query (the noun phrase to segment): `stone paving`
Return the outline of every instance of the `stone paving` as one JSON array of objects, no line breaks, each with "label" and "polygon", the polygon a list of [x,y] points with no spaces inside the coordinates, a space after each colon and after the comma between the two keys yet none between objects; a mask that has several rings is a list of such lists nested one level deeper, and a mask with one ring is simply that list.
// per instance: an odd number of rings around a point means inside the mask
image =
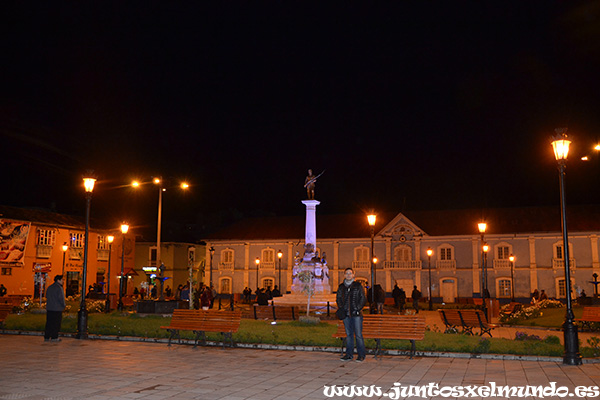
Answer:
[{"label": "stone paving", "polygon": [[[187,345],[174,345],[170,347],[163,343],[152,343],[105,340],[78,340],[64,337],[60,343],[45,343],[41,336],[0,335],[0,399],[57,400],[84,399],[88,400],[131,399],[326,399],[324,387],[334,385],[376,385],[386,394],[396,382],[405,385],[489,385],[491,381],[499,385],[548,385],[553,381],[558,386],[567,386],[571,392],[579,385],[592,386],[600,385],[600,364],[585,364],[581,366],[565,366],[558,362],[417,357],[413,359],[403,356],[385,356],[376,360],[370,355],[364,363],[340,362],[338,354],[319,352],[241,349],[237,348],[224,350],[218,347],[194,347]],[[391,398],[383,395],[359,398]],[[337,396],[346,399],[351,397]]]}]

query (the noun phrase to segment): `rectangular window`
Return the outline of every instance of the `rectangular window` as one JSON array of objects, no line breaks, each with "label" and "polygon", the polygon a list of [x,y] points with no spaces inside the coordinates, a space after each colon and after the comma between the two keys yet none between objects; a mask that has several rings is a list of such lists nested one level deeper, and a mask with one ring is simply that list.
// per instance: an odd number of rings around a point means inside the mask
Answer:
[{"label": "rectangular window", "polygon": [[560,279],[558,282],[558,291],[559,289],[558,297],[561,298],[563,297],[566,298],[566,290],[565,279]]},{"label": "rectangular window", "polygon": [[54,230],[48,230],[40,229],[39,231],[38,229],[37,245],[46,246],[53,246],[55,243],[56,231]]},{"label": "rectangular window", "polygon": [[84,248],[84,242],[85,234],[83,233],[70,233],[70,248],[77,248],[81,249]]},{"label": "rectangular window", "polygon": [[355,261],[361,261],[365,262],[366,261],[370,261],[369,258],[369,249],[367,248],[359,248],[355,249]]},{"label": "rectangular window", "polygon": [[98,245],[97,249],[100,250],[108,250],[109,247],[108,242],[106,239],[106,236],[102,235],[98,235]]},{"label": "rectangular window", "polygon": [[563,246],[559,245],[560,246],[556,246],[556,258],[558,259],[562,259],[564,258],[563,253]]},{"label": "rectangular window", "polygon": [[500,260],[505,260],[509,258],[509,247],[507,246],[501,246],[497,247],[497,259]]},{"label": "rectangular window", "polygon": [[149,266],[157,266],[157,248],[155,247],[150,247],[149,250]]},{"label": "rectangular window", "polygon": [[233,257],[234,253],[233,250],[224,250],[221,254],[221,262],[224,263],[232,263],[233,261]]},{"label": "rectangular window", "polygon": [[452,260],[452,248],[440,248],[440,260]]},{"label": "rectangular window", "polygon": [[1,270],[1,275],[12,275],[12,268],[10,267],[3,267]]},{"label": "rectangular window", "polygon": [[511,297],[511,281],[507,279],[503,279],[498,281],[499,289],[499,297],[503,297],[506,298]]},{"label": "rectangular window", "polygon": [[262,251],[262,262],[267,263],[273,263],[274,261],[274,250],[267,249]]}]

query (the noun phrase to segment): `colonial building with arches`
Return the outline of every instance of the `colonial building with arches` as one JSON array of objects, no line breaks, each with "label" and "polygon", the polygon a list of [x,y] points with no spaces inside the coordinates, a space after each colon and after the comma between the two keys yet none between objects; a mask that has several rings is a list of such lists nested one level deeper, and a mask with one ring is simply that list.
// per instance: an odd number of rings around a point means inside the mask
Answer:
[{"label": "colonial building with arches", "polygon": [[[409,294],[415,284],[427,297],[431,272],[431,294],[437,301],[454,302],[461,298],[480,297],[485,278],[491,297],[509,300],[513,294],[518,300],[528,300],[535,289],[545,290],[549,297],[565,298],[564,257],[559,206],[473,210],[415,211],[378,214],[374,234],[374,248],[371,252],[371,231],[365,215],[317,215],[317,249],[327,260],[332,288],[334,292],[342,279],[344,268],[353,267],[359,280],[371,283],[371,257],[376,256],[376,280],[389,294],[396,283]],[[278,285],[283,293],[290,291],[294,254],[303,252],[304,238],[304,216],[245,219],[205,239],[208,248],[214,248],[212,278],[218,291],[239,293],[246,287],[254,288]],[[571,274],[575,296],[584,291],[589,295],[594,294],[593,274],[600,274],[599,242],[600,226],[600,206],[574,206],[567,209]],[[476,224],[483,221],[488,225],[482,237]],[[488,247],[487,253],[482,251],[484,242]],[[433,251],[431,258],[427,254],[428,248]],[[205,281],[211,280],[207,273]]]}]

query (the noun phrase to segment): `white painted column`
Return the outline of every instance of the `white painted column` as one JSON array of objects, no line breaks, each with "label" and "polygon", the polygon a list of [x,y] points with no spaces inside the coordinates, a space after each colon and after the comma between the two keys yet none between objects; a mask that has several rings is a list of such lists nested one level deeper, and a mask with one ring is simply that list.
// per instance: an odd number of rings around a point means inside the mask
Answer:
[{"label": "white painted column", "polygon": [[334,252],[333,257],[333,267],[332,271],[330,268],[330,280],[331,278],[331,273],[333,277],[333,279],[332,290],[336,290],[340,283],[339,278],[339,248],[340,244],[337,240],[333,244],[333,248]]},{"label": "white painted column", "polygon": [[530,261],[529,259],[530,269],[530,288],[529,293],[533,292],[538,286],[537,266],[536,262],[535,241],[535,237],[528,237],[529,245],[529,255]]},{"label": "white painted column", "polygon": [[285,291],[281,293],[285,295],[287,291],[291,291],[292,280],[292,276],[294,261],[293,246],[295,245],[291,242],[287,242],[288,255],[287,259],[286,280]]},{"label": "white painted column", "polygon": [[250,250],[250,243],[245,243],[244,246],[244,254],[245,252],[244,259],[244,272],[243,279],[244,287],[250,287],[249,284],[249,270],[250,254],[249,256]]},{"label": "white painted column", "polygon": [[592,259],[592,265],[593,273],[595,273],[600,274],[600,261],[599,257],[598,236],[596,235],[591,235],[590,238],[591,249]]},{"label": "white painted column", "polygon": [[312,244],[316,251],[316,206],[320,204],[320,202],[315,200],[305,200],[301,202],[306,206],[305,238],[305,244]]},{"label": "white painted column", "polygon": [[480,256],[479,249],[479,238],[472,240],[472,257],[473,261],[472,265],[473,277],[473,293],[477,293],[482,294],[481,285],[480,271],[479,254]]}]

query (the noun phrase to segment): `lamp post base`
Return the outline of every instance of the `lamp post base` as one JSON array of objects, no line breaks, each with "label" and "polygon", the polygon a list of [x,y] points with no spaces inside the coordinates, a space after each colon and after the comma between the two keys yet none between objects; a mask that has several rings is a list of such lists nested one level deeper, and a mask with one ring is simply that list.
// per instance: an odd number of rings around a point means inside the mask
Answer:
[{"label": "lamp post base", "polygon": [[84,307],[78,311],[77,332],[75,338],[78,339],[88,339],[88,332],[87,328],[88,324],[88,314],[87,309]]},{"label": "lamp post base", "polygon": [[572,321],[567,320],[563,325],[564,337],[564,348],[565,350],[563,358],[563,364],[568,365],[582,365],[582,358],[579,352],[578,332],[576,327]]}]

